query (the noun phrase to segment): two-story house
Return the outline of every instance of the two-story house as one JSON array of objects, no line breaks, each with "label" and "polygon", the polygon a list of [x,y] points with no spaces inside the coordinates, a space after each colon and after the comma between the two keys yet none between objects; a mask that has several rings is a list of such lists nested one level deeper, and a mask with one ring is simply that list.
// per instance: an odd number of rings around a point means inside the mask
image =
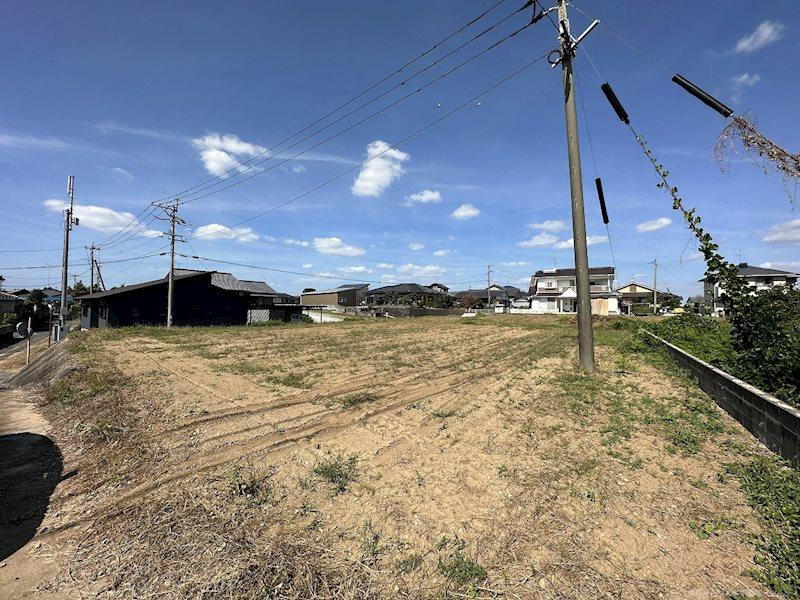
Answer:
[{"label": "two-story house", "polygon": [[[737,267],[739,277],[744,279],[752,289],[754,293],[760,290],[769,289],[776,287],[792,286],[797,284],[798,274],[791,272],[748,265],[747,263],[740,263]],[[724,310],[720,298],[724,294],[724,290],[719,283],[712,283],[704,279],[699,280],[703,283],[705,300],[708,310],[714,314],[721,314]]]},{"label": "two-story house", "polygon": [[[545,269],[537,271],[532,277],[529,292],[531,299],[531,311],[537,313],[577,313],[577,298],[575,274],[575,269]],[[590,267],[589,272],[592,314],[603,315],[619,315],[618,297],[613,288],[615,271],[614,267],[608,266],[601,267]]]}]

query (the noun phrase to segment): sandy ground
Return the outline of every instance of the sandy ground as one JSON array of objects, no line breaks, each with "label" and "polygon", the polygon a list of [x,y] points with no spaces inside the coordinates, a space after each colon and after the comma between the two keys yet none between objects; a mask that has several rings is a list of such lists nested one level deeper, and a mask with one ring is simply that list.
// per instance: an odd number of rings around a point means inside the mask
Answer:
[{"label": "sandy ground", "polygon": [[[122,597],[143,596],[160,576],[172,591],[166,597],[196,596],[211,574],[202,571],[209,549],[182,540],[180,522],[202,509],[210,522],[240,519],[263,540],[285,538],[323,546],[327,554],[366,573],[371,591],[382,597],[441,597],[442,592],[487,597],[550,598],[729,598],[733,593],[771,595],[743,572],[754,566],[746,537],[758,526],[736,484],[716,477],[736,444],[755,445],[747,433],[720,412],[721,432],[692,454],[674,450],[648,411],[676,410],[702,395],[642,361],[622,363],[612,348],[598,349],[601,373],[593,384],[574,377],[574,325],[527,316],[519,318],[492,317],[492,324],[464,324],[459,318],[415,319],[274,328],[189,330],[172,336],[146,330],[124,334],[97,332],[81,339],[93,357],[99,351],[134,385],[129,394],[144,406],[137,431],[148,447],[146,466],[132,452],[102,465],[87,443],[66,445],[85,469],[55,490],[60,513],[46,517],[45,551],[59,552],[71,568],[42,587],[54,591],[76,585],[89,596],[113,590]],[[164,525],[171,532],[159,561],[153,562],[147,534]],[[353,467],[343,487],[326,480],[318,468],[326,463]],[[236,544],[222,528],[215,540],[221,557]],[[242,473],[257,483],[256,492],[242,492]],[[697,536],[697,526],[714,523],[711,536]],[[183,506],[167,516],[159,509]],[[123,581],[111,573],[130,573]]]}]

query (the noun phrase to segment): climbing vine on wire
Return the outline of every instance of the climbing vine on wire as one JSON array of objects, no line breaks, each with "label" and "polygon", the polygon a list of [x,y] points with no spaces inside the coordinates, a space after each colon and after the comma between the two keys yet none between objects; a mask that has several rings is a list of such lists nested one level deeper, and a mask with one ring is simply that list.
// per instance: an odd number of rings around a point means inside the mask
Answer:
[{"label": "climbing vine on wire", "polygon": [[[786,185],[787,193],[792,203],[796,201],[797,182],[800,181],[800,154],[792,154],[762,134],[751,120],[742,116],[732,116],[729,124],[723,129],[718,138],[715,147],[715,154],[719,167],[723,172],[727,170],[730,160],[727,156],[735,150],[737,140],[749,155],[752,162],[766,173],[773,170],[781,174]],[[794,179],[795,185],[790,187],[787,183]]]}]

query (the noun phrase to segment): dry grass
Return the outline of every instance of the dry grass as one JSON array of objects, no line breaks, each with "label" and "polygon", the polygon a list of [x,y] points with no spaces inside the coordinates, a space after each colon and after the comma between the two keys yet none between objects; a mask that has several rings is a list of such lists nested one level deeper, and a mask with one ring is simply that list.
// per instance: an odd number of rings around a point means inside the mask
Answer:
[{"label": "dry grass", "polygon": [[[759,527],[736,482],[717,478],[723,464],[737,459],[740,447],[756,448],[750,438],[690,383],[623,351],[629,343],[628,333],[609,322],[598,322],[598,376],[587,377],[574,374],[574,325],[564,318],[486,317],[465,323],[457,318],[368,321],[290,328],[164,330],[145,329],[84,334],[73,341],[91,367],[70,384],[71,394],[52,389],[48,404],[65,424],[61,434],[77,442],[86,471],[59,487],[61,517],[48,516],[53,547],[70,548],[70,575],[53,584],[122,597],[369,598],[482,597],[539,598],[726,598],[738,593],[771,597],[769,592],[743,573],[754,566],[746,538]],[[106,410],[120,415],[121,432],[88,440],[70,429],[70,421],[109,422]],[[111,482],[108,470],[124,469],[125,478]],[[287,374],[300,376],[306,387],[291,386]],[[114,362],[101,368],[100,355]]]}]

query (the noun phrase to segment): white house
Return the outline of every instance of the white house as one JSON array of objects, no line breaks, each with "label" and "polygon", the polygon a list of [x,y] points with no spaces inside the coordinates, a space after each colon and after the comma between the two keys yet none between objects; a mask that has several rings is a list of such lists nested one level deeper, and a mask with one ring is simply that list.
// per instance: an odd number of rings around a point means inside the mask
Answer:
[{"label": "white house", "polygon": [[[573,314],[577,312],[577,299],[575,273],[575,269],[547,269],[537,271],[532,277],[529,291],[531,302],[531,313],[564,313]],[[615,269],[609,265],[602,267],[590,267],[589,272],[592,314],[603,315],[619,315],[618,297],[613,288]]]},{"label": "white house", "polygon": [[[752,289],[754,293],[761,290],[796,285],[799,274],[785,271],[748,265],[747,263],[740,263],[737,267],[739,277],[744,279]],[[704,286],[704,297],[709,308],[714,313],[720,314],[724,309],[719,297],[725,292],[719,283],[711,283],[704,278],[700,280]]]}]

